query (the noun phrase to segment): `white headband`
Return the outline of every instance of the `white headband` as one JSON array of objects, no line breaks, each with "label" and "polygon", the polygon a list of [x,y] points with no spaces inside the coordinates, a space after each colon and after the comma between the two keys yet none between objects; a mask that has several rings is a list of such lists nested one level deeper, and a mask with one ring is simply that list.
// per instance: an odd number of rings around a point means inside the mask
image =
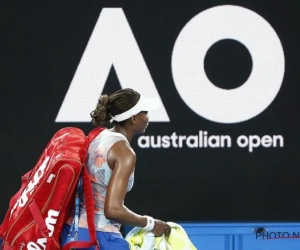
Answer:
[{"label": "white headband", "polygon": [[114,116],[110,114],[112,119],[113,120],[118,122],[123,121],[141,112],[142,111],[150,111],[155,110],[159,108],[159,100],[154,98],[147,98],[141,95],[140,94],[140,98],[136,105],[134,106],[130,109],[126,111],[125,112]]}]

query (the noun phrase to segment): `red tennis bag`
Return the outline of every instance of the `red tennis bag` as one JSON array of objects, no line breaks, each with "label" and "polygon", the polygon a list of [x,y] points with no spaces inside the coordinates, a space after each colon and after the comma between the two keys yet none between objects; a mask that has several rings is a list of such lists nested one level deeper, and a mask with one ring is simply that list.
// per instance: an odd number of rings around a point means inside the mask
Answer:
[{"label": "red tennis bag", "polygon": [[[0,228],[0,238],[3,238],[2,250],[66,250],[72,248],[86,248],[94,246],[99,250],[99,243],[97,242],[94,221],[94,200],[92,194],[92,189],[89,175],[85,166],[86,154],[89,144],[104,128],[96,128],[87,136],[78,128],[69,127],[59,130],[52,138],[43,152],[34,168],[22,177],[22,186],[18,193],[11,198],[9,205],[9,209]],[[85,199],[90,237],[91,241],[84,242],[76,241],[69,242],[62,248],[60,244],[60,238],[63,227],[69,217],[71,212],[75,205],[75,197],[79,178],[82,179],[83,192]]]}]

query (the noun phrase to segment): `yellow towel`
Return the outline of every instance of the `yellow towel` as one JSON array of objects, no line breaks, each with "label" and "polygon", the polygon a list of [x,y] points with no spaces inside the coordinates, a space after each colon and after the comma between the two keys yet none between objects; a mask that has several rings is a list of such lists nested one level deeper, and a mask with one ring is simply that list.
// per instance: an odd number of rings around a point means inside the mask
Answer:
[{"label": "yellow towel", "polygon": [[125,238],[128,242],[130,246],[130,250],[197,250],[189,238],[185,231],[181,226],[177,224],[172,222],[167,223],[171,228],[171,234],[167,237],[163,236],[159,237],[155,237],[153,233],[143,230],[142,228],[136,227],[127,234]]}]

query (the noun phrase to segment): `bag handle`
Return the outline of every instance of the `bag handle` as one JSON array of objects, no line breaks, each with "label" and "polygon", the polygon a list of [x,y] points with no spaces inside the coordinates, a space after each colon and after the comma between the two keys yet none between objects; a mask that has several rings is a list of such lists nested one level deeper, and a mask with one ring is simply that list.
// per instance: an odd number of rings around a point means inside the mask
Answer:
[{"label": "bag handle", "polygon": [[[94,215],[95,211],[94,209],[95,205],[92,191],[92,187],[90,179],[85,163],[84,163],[82,168],[83,190],[85,198],[85,203],[87,216],[87,220],[90,237],[91,241],[74,241],[70,242],[65,245],[64,246],[62,250],[68,250],[71,248],[88,248],[94,246],[96,246],[96,250],[100,250],[100,246],[96,236],[96,231],[94,221]],[[92,130],[87,137],[88,142],[87,145],[86,151],[83,153],[85,154],[83,159],[86,159],[86,155],[87,149],[89,145],[95,138],[97,136],[105,129],[104,127],[100,127]]]},{"label": "bag handle", "polygon": [[62,250],[67,250],[75,248],[75,249],[80,248],[88,248],[94,246],[96,246],[96,250],[100,250],[100,246],[96,236],[96,231],[94,221],[94,206],[95,206],[93,197],[91,181],[90,180],[88,172],[85,165],[83,165],[82,171],[82,175],[83,191],[85,198],[85,204],[87,216],[87,220],[89,233],[91,241],[72,241],[63,246]]}]

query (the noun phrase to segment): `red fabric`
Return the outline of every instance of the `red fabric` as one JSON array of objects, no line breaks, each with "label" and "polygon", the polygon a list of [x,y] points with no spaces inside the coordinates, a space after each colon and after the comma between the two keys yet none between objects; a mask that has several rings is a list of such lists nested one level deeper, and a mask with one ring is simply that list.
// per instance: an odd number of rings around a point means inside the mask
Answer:
[{"label": "red fabric", "polygon": [[[8,250],[13,249],[26,249],[31,246],[34,249],[43,249],[46,245],[46,250],[60,250],[60,237],[62,229],[69,216],[70,212],[74,205],[76,190],[79,177],[83,174],[83,187],[88,209],[87,210],[91,242],[75,242],[77,248],[95,245],[99,247],[96,237],[94,221],[94,203],[91,185],[85,166],[86,154],[89,144],[104,128],[96,128],[86,137],[81,129],[69,127],[59,130],[50,141],[32,170],[22,177],[22,186],[18,193],[14,195],[10,202],[8,211],[1,226],[0,235],[3,239],[3,245],[2,249]],[[43,236],[47,230],[47,237]]]},{"label": "red fabric", "polygon": [[41,231],[41,232],[44,237],[48,237],[48,229],[44,220],[41,214],[41,212],[36,202],[34,200],[28,205],[32,215],[37,225]]},{"label": "red fabric", "polygon": [[3,250],[13,250],[10,246],[6,244],[6,245],[3,246]]},{"label": "red fabric", "polygon": [[17,200],[22,193],[26,186],[29,178],[32,172],[32,170],[30,170],[30,171],[23,176],[22,175],[21,182],[22,180],[22,185],[20,189],[11,199],[9,205],[11,207],[15,204]]}]

